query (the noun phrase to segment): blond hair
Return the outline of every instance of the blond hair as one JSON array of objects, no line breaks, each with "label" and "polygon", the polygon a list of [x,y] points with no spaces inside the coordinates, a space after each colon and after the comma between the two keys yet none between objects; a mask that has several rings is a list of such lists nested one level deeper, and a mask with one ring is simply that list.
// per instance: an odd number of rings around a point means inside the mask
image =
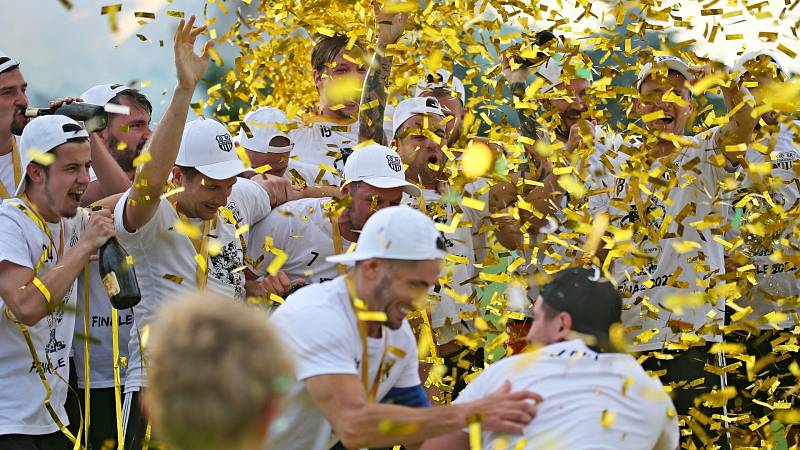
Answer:
[{"label": "blond hair", "polygon": [[267,426],[261,419],[277,405],[290,380],[291,366],[281,348],[278,337],[267,322],[267,314],[251,307],[208,294],[195,294],[169,304],[160,311],[159,318],[153,323],[148,345],[152,352],[148,374],[148,388],[144,393],[146,406],[152,420],[155,434],[174,450],[232,449],[265,436],[258,436]]}]

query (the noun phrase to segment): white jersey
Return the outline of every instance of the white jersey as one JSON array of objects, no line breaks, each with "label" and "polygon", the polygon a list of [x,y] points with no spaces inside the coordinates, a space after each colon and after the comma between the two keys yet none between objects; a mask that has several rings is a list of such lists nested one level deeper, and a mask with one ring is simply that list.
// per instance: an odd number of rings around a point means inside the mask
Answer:
[{"label": "white jersey", "polygon": [[[255,264],[254,271],[257,275],[264,276],[267,272],[267,268],[275,257],[274,253],[264,250],[265,241],[271,236],[274,248],[284,251],[288,258],[280,268],[291,280],[303,278],[307,283],[318,283],[336,278],[339,274],[336,263],[327,262],[327,257],[339,253],[334,249],[332,225],[327,206],[332,202],[332,198],[310,198],[288,202],[276,208],[263,220],[252,227],[250,233],[249,255]],[[342,238],[342,248],[346,251],[352,243]]]},{"label": "white jersey", "polygon": [[[783,230],[770,234],[768,238],[754,234],[749,234],[750,241],[739,252],[751,255],[750,260],[744,264],[754,264],[757,285],[749,286],[746,297],[748,302],[738,301],[739,306],[745,307],[750,306],[753,310],[752,314],[744,319],[752,322],[762,329],[772,329],[771,316],[766,316],[774,311],[785,313],[788,317],[784,320],[772,319],[776,324],[784,328],[793,326],[795,322],[790,315],[797,308],[781,307],[775,300],[791,298],[800,295],[800,280],[797,266],[787,261],[772,261],[771,256],[776,249],[787,255],[797,254],[791,248],[797,246],[797,241],[792,242],[793,227],[787,227]],[[770,175],[775,183],[776,188],[769,192],[770,200],[787,212],[800,208],[800,193],[798,189],[800,178],[795,171],[800,157],[800,143],[797,132],[800,121],[794,121],[792,125],[781,124],[773,146],[767,155],[754,148],[749,148],[745,154],[745,160],[750,164],[771,163]],[[759,190],[753,186],[753,178],[745,174],[739,189],[735,193],[734,204],[746,194],[762,194],[757,206],[752,202],[747,203],[738,221],[741,223],[738,229],[733,229],[728,238],[729,241],[735,238],[748,222],[747,217],[753,214],[768,213],[761,218],[767,217],[769,211],[772,207]],[[736,222],[737,211],[731,211],[732,221]],[[779,241],[789,239],[792,246],[787,246]],[[771,142],[762,142],[769,149]],[[742,237],[748,240],[748,232]],[[761,223],[768,223],[763,218]]]},{"label": "white jersey", "polygon": [[[289,297],[273,314],[271,320],[293,356],[297,384],[289,391],[282,414],[273,421],[268,437],[268,448],[286,450],[327,450],[338,441],[330,423],[314,403],[307,390],[304,381],[319,375],[352,375],[361,381],[362,345],[357,321],[343,276],[330,281],[305,287]],[[404,321],[399,329],[393,330],[383,326],[380,339],[368,337],[368,379],[374,383],[382,357],[385,355],[375,401],[381,401],[392,387],[413,387],[421,384],[418,373],[418,359],[416,339],[408,322]]]},{"label": "white jersey", "polygon": [[[18,325],[4,316],[0,316],[0,435],[13,434],[40,435],[56,432],[58,428],[43,404],[46,392],[25,339]],[[34,270],[43,257],[44,264],[36,274],[40,277],[57,266],[57,250],[63,245],[64,253],[76,245],[86,224],[87,214],[80,207],[76,216],[72,218],[63,218],[59,224],[46,223],[54,240],[54,249],[48,237],[17,205],[23,205],[21,200],[13,198],[4,201],[0,207],[0,262],[5,261]],[[73,282],[63,299],[63,304],[39,321],[36,325],[27,327],[51,391],[50,403],[61,421],[66,425],[68,421],[64,408],[68,387],[66,382],[69,378],[69,357],[73,342],[76,299],[76,290]],[[6,305],[0,297],[0,309],[4,310]],[[62,227],[64,239],[61,243]]]},{"label": "white jersey", "polygon": [[[0,181],[5,189],[9,196],[13,197],[15,193],[18,182],[15,178],[14,174],[13,157],[12,151],[0,156]],[[19,137],[13,134],[13,139],[15,140],[16,148],[19,148]],[[24,176],[24,169],[20,167],[20,176]]]},{"label": "white jersey", "polygon": [[[632,176],[641,171],[642,163],[625,152],[638,155],[636,147],[620,147],[601,156],[591,170],[594,175],[593,195],[588,199],[592,217],[604,211],[610,215],[610,226],[630,234],[631,247],[613,262],[612,272],[622,294],[624,302],[622,318],[631,347],[638,351],[661,349],[667,341],[676,341],[682,336],[702,337],[708,341],[720,341],[721,335],[707,333],[703,326],[722,323],[724,316],[724,298],[716,295],[713,302],[696,300],[708,287],[708,278],[724,274],[723,245],[712,238],[720,236],[715,231],[724,221],[724,209],[721,205],[719,183],[729,175],[719,162],[724,156],[714,149],[714,135],[707,133],[693,138],[695,145],[681,149],[672,164],[665,167],[658,161],[648,166],[649,179],[641,183],[639,189],[631,189]],[[665,188],[671,179],[677,181],[675,187]],[[670,327],[678,328],[682,332],[674,333]],[[686,296],[695,294],[695,301]],[[678,311],[678,306],[683,308],[682,315]]]},{"label": "white jersey", "polygon": [[[450,230],[440,231],[446,246],[447,255],[443,273],[439,279],[440,285],[434,286],[430,293],[437,298],[431,302],[431,326],[434,330],[437,344],[441,345],[454,340],[457,335],[472,332],[474,319],[478,313],[476,295],[471,281],[477,275],[474,233],[482,220],[477,210],[459,206],[452,190],[445,197],[430,189],[422,189],[427,215],[440,226],[450,226]],[[419,209],[419,199],[405,195],[404,202],[410,206]],[[453,225],[457,217],[458,223]]]},{"label": "white jersey", "polygon": [[[134,326],[131,330],[129,345],[129,359],[126,377],[126,392],[136,391],[145,384],[146,375],[143,367],[139,343],[143,327],[151,322],[164,302],[175,299],[181,295],[196,289],[196,251],[190,238],[176,229],[180,219],[175,208],[168,199],[162,199],[156,212],[149,222],[133,233],[127,231],[123,225],[124,209],[130,190],[119,199],[114,214],[118,240],[133,258],[142,297],[141,302],[134,307]],[[208,289],[227,297],[241,300],[245,299],[245,282],[242,270],[245,266],[242,240],[236,236],[236,230],[244,225],[256,223],[265,217],[271,209],[269,196],[261,186],[247,179],[239,178],[233,187],[227,207],[232,213],[237,225],[232,224],[219,213],[216,227],[209,235],[223,246],[221,252],[208,258]],[[202,219],[188,219],[189,223],[202,230]]]},{"label": "white jersey", "polygon": [[[90,388],[109,388],[114,387],[113,359],[112,309],[110,300],[101,278],[98,261],[91,261],[88,266],[89,280],[89,332]],[[128,353],[128,346],[134,315],[132,309],[118,311],[119,336],[119,356],[127,359]],[[77,289],[77,308],[75,326],[75,336],[85,336],[84,325],[84,311],[85,297],[84,272],[78,276]],[[84,345],[83,339],[76,339],[73,348],[78,386],[85,389],[84,366],[85,362]],[[121,369],[121,384],[125,385],[125,370]]]},{"label": "white jersey", "polygon": [[[335,177],[337,182],[330,184],[339,186],[345,161],[358,143],[358,122],[346,124],[325,121],[318,117],[308,121],[305,125],[289,131],[289,137],[294,146],[292,152],[293,159],[312,167],[314,171],[314,178],[321,168]],[[385,120],[383,126],[387,143],[391,143],[392,131],[391,120]],[[392,117],[392,108],[387,106],[385,117]],[[309,180],[310,185],[315,184]]]},{"label": "white jersey", "polygon": [[[339,186],[341,179],[337,172],[336,174],[322,168],[318,165],[303,163],[294,159],[290,159],[284,177],[293,182],[301,181],[310,186],[328,185],[329,186]],[[295,180],[294,176],[299,178],[299,180]]]},{"label": "white jersey", "polygon": [[599,450],[673,450],[679,447],[679,430],[675,410],[661,383],[647,374],[631,355],[616,353],[598,353],[590,349],[580,339],[548,345],[536,351],[507,357],[489,366],[464,389],[456,400],[456,404],[479,400],[495,392],[508,380],[514,391],[527,390],[541,394],[544,400],[538,405],[536,417],[524,429],[522,435],[482,431],[483,448]]}]

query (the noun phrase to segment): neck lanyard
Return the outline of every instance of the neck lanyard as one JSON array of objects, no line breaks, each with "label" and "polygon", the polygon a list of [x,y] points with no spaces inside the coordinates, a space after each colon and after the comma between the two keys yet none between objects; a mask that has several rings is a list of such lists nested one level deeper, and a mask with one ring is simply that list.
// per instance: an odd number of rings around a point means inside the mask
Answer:
[{"label": "neck lanyard", "polygon": [[60,220],[59,243],[57,247],[56,246],[54,238],[45,220],[31,203],[26,195],[22,194],[19,198],[23,201],[25,208],[20,208],[34,223],[39,229],[45,233],[48,238],[50,245],[47,251],[43,252],[41,257],[34,270],[37,273],[47,260],[49,252],[57,249],[56,258],[57,263],[61,258],[64,251],[64,231],[63,222]]},{"label": "neck lanyard", "polygon": [[[338,222],[338,218],[335,217],[332,209],[329,216],[332,228],[332,232],[333,246],[335,254],[343,254],[344,252],[342,239]],[[335,264],[340,275],[344,275],[346,272],[346,268],[342,263]],[[350,297],[355,298],[354,295]]]},{"label": "neck lanyard", "polygon": [[388,336],[383,337],[385,341],[384,348],[374,379],[371,386],[369,384],[369,371],[368,348],[367,323],[359,318],[360,313],[368,311],[366,305],[362,300],[357,297],[355,285],[350,275],[346,275],[345,279],[352,308],[358,324],[360,338],[362,346],[361,381],[364,388],[367,393],[369,402],[374,402],[377,396],[377,392],[383,372],[383,368],[388,348]]},{"label": "neck lanyard", "polygon": [[[216,213],[213,219],[203,221],[202,231],[199,239],[194,239],[188,236],[196,252],[194,258],[197,264],[196,273],[196,283],[198,290],[202,291],[206,289],[208,278],[208,243],[209,235],[212,229],[216,229],[217,223],[218,213]],[[179,210],[177,203],[177,199],[173,196],[169,200],[181,220],[188,223],[188,217]]]},{"label": "neck lanyard", "polygon": [[[12,151],[11,149],[13,167],[14,179],[14,184],[11,188],[11,192],[13,192],[19,184],[21,180],[21,164],[19,151],[16,144],[16,140],[12,135]],[[9,191],[4,184],[0,181],[0,198],[4,200],[4,199],[11,198],[11,195],[9,195]]]}]

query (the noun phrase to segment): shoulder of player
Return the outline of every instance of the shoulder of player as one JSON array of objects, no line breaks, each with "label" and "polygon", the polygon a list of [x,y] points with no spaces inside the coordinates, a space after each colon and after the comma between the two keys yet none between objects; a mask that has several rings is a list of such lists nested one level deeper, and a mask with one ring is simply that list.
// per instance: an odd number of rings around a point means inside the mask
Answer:
[{"label": "shoulder of player", "polygon": [[0,203],[0,226],[6,231],[6,227],[12,226],[12,224],[16,224],[20,231],[23,231],[31,226],[31,220],[20,207],[21,201],[17,199],[8,199]]},{"label": "shoulder of player", "polygon": [[321,320],[331,324],[347,316],[338,313],[346,311],[343,299],[347,299],[343,281],[336,279],[325,282],[311,284],[297,291],[286,299],[283,304],[276,309],[272,317],[277,321],[286,320],[292,321],[299,320]]},{"label": "shoulder of player", "polygon": [[294,200],[283,204],[273,210],[266,220],[280,220],[282,221],[289,220],[300,223],[307,223],[303,216],[309,217],[309,220],[316,220],[311,218],[325,218],[326,205],[330,202],[331,197],[324,197],[320,198],[309,198]]}]

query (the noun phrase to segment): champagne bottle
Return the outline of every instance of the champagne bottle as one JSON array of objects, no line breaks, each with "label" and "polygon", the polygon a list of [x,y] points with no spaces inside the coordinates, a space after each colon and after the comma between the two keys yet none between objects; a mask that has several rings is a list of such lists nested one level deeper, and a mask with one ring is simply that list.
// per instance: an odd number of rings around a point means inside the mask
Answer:
[{"label": "champagne bottle", "polygon": [[107,126],[108,120],[108,115],[103,106],[94,105],[81,102],[73,102],[68,104],[63,104],[56,108],[27,108],[24,113],[26,117],[32,118],[47,115],[63,115],[71,118],[74,120],[83,122],[86,129],[90,132],[102,131]]},{"label": "champagne bottle", "polygon": [[99,250],[99,268],[103,284],[109,296],[112,306],[118,310],[130,308],[139,303],[141,299],[141,294],[133,265],[129,262],[129,255],[116,238],[111,237]]}]

